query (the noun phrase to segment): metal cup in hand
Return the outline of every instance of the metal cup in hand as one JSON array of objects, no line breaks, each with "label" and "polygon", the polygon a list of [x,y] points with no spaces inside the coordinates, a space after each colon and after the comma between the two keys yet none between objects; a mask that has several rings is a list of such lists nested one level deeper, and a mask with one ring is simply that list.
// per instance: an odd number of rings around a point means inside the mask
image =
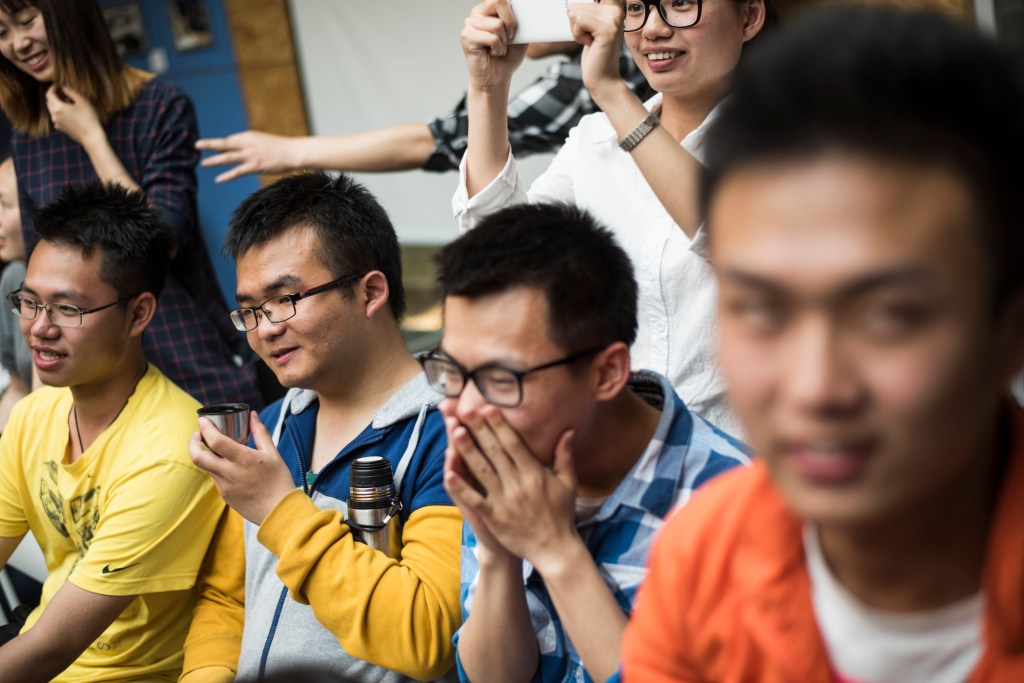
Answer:
[{"label": "metal cup in hand", "polygon": [[[223,403],[203,407],[197,410],[198,416],[208,418],[220,432],[237,442],[244,444],[249,440],[249,420],[250,406],[245,403]],[[204,445],[210,446],[203,440]]]}]

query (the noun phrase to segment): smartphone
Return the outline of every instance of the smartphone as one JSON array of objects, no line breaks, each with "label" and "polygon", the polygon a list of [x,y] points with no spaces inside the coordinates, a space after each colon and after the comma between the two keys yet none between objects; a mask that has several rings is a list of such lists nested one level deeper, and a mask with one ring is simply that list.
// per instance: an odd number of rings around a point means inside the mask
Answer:
[{"label": "smartphone", "polygon": [[570,2],[586,2],[592,0],[509,0],[516,17],[517,26],[513,44],[522,44],[540,42],[560,42],[573,40],[567,12],[567,7]]}]

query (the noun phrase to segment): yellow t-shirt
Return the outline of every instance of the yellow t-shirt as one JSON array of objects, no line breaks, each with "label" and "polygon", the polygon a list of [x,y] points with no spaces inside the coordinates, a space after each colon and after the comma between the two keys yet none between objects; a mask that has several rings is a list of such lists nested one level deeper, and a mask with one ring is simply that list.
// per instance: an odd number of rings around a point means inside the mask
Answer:
[{"label": "yellow t-shirt", "polygon": [[17,404],[0,441],[0,536],[17,537],[31,529],[43,550],[49,573],[43,587],[41,605],[29,616],[24,629],[31,628],[65,580],[92,593],[115,596],[139,596],[56,681],[175,681],[182,667],[181,650],[195,603],[195,579],[224,505],[210,478],[191,463],[186,443],[195,428],[198,403],[151,365],[122,412],[73,465],[63,462],[69,437],[68,418],[73,400],[68,388],[41,388]]}]

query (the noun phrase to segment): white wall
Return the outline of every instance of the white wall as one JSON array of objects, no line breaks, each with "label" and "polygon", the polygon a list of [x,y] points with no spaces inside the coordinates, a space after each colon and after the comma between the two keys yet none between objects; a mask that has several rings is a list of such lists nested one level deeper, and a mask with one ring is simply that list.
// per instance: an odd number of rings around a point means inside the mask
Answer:
[{"label": "white wall", "polygon": [[[459,40],[462,23],[475,2],[471,0],[430,0],[406,3],[360,2],[353,0],[289,0],[301,73],[312,132],[320,135],[343,134],[410,121],[428,121],[449,112],[460,99],[466,88],[466,71]],[[391,216],[402,240],[407,243],[444,243],[458,235],[449,203],[457,180],[456,172],[439,173],[413,172],[360,175],[360,179],[376,194]],[[513,92],[541,74],[548,62],[525,62],[513,84]],[[528,158],[522,165],[527,183],[545,168],[550,156]]]}]

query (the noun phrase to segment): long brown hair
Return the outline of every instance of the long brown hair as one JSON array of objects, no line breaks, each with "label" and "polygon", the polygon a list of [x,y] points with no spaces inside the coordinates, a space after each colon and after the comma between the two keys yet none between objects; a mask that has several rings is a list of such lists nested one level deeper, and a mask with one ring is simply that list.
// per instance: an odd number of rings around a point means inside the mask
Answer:
[{"label": "long brown hair", "polygon": [[[55,83],[69,86],[89,100],[104,123],[119,111],[130,105],[150,75],[127,66],[119,56],[96,0],[0,0],[0,10],[12,15],[32,6],[39,10],[46,29]],[[45,100],[45,93],[50,84],[41,83],[19,69],[7,59],[0,58],[0,105],[16,130],[38,137],[49,134],[52,128]]]}]

